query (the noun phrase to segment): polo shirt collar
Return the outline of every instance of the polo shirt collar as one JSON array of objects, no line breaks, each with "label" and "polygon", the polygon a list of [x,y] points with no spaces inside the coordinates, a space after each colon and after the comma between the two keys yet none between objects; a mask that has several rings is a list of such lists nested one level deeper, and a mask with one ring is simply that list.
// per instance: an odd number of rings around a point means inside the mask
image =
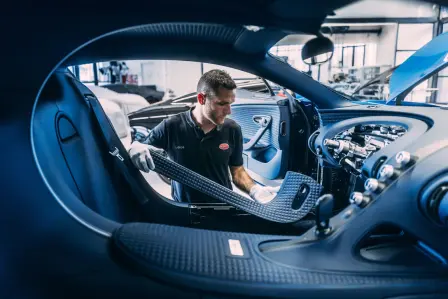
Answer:
[{"label": "polo shirt collar", "polygon": [[198,128],[200,129],[201,128],[197,125],[192,116],[192,111],[193,111],[195,107],[193,107],[195,106],[191,107],[187,113],[187,115],[186,119],[188,124],[193,127]]},{"label": "polo shirt collar", "polygon": [[[195,106],[192,106],[187,113],[187,115],[186,119],[188,124],[193,127],[203,132],[199,125],[195,122],[192,116],[192,113],[195,108]],[[210,133],[216,130],[217,131],[221,131],[221,130],[223,126],[221,125],[217,125]]]}]

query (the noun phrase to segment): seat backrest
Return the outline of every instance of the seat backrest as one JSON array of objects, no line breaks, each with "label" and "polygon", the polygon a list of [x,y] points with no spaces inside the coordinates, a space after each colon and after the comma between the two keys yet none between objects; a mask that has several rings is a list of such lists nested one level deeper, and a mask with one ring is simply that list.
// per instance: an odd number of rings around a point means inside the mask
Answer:
[{"label": "seat backrest", "polygon": [[129,186],[122,179],[122,174],[112,161],[114,157],[108,154],[108,150],[103,141],[98,138],[100,134],[99,129],[92,118],[92,113],[88,104],[70,81],[74,79],[70,73],[64,69],[56,71],[51,77],[42,91],[35,113],[33,126],[35,134],[34,138],[36,151],[43,172],[52,172],[46,179],[50,177],[58,181],[48,182],[58,184],[63,182],[67,188],[67,192],[72,192],[86,205],[94,211],[109,219],[121,222],[138,221],[140,217],[140,209],[134,193]]}]

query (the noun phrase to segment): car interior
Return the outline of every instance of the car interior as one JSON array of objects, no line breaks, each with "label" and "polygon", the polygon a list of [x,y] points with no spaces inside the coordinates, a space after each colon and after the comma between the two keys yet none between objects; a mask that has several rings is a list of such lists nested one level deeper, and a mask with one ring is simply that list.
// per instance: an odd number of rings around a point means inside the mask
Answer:
[{"label": "car interior", "polygon": [[[252,84],[248,83],[237,85],[235,102],[232,106],[232,114],[228,117],[234,120],[240,125],[243,135],[244,151],[243,156],[245,168],[255,180],[265,185],[274,186],[280,185],[288,170],[298,170],[306,174],[310,171],[316,171],[316,169],[307,169],[310,157],[307,147],[307,141],[311,131],[318,129],[319,125],[315,108],[310,101],[298,101],[285,90],[281,96],[275,94],[269,82],[258,80],[253,80]],[[189,94],[176,99],[163,101],[156,105],[128,114],[130,126],[145,129],[147,133],[164,119],[172,115],[189,110],[197,103],[196,94]],[[302,155],[290,155],[289,151],[299,147]]]},{"label": "car interior", "polygon": [[[59,287],[80,285],[89,290],[90,296],[193,298],[299,297],[308,298],[388,298],[392,299],[445,298],[448,281],[448,248],[446,244],[448,217],[448,177],[447,173],[448,143],[443,134],[448,124],[445,108],[385,105],[353,102],[267,52],[270,47],[294,30],[307,31],[318,46],[323,37],[317,33],[323,16],[309,16],[308,26],[288,22],[254,28],[246,25],[222,22],[159,22],[130,26],[101,37],[72,52],[52,70],[39,92],[30,123],[32,154],[47,192],[57,204],[58,215],[45,214],[53,230],[59,227],[66,231],[49,236],[58,247],[71,247],[55,256],[54,265],[71,254],[73,266],[59,262],[67,275]],[[241,70],[273,82],[285,91],[284,96],[273,94],[254,99],[250,90],[241,91],[232,107],[231,117],[242,127],[244,166],[258,184],[281,186],[278,195],[269,204],[260,204],[226,188],[152,151],[156,173],[189,186],[223,202],[218,204],[191,204],[169,200],[152,188],[143,174],[133,165],[122,141],[125,135],[109,117],[108,110],[88,87],[69,71],[68,66],[111,60],[168,59],[213,63]],[[145,109],[129,114],[130,126],[140,126],[151,130],[159,120],[146,115]],[[320,48],[308,48],[305,55],[318,56]],[[177,106],[170,113],[183,111],[185,107]],[[41,252],[52,250],[50,246],[42,246]],[[42,214],[47,213],[42,202]]]},{"label": "car interior", "polygon": [[[185,226],[264,233],[291,233],[296,234],[313,224],[313,217],[294,226],[274,223],[259,218],[228,204],[191,204],[174,202],[165,198],[156,192],[145,180],[143,176],[129,161],[125,167],[127,174],[120,174],[119,166],[111,165],[117,159],[111,155],[116,147],[111,147],[111,141],[100,137],[106,131],[116,135],[114,146],[119,147],[121,155],[128,155],[120,140],[120,136],[102,108],[98,111],[102,119],[98,122],[92,107],[99,104],[93,93],[73,76],[67,69],[61,69],[54,73],[41,95],[42,102],[46,103],[43,109],[39,109],[37,115],[41,114],[46,123],[36,121],[36,132],[45,132],[46,138],[42,139],[46,146],[42,154],[50,155],[53,159],[43,159],[51,163],[58,163],[66,169],[64,179],[71,181],[70,190],[83,203],[93,211],[109,219],[123,223],[139,221],[181,225]],[[291,116],[298,116],[297,110],[302,108],[291,100],[269,98],[265,100],[237,100],[238,104],[234,105],[232,116],[243,128],[243,136],[253,136],[251,141],[245,138],[243,158],[245,165],[252,175],[265,183],[279,178],[282,182],[287,170],[302,169],[307,163],[308,155],[298,156],[297,162],[290,158],[289,151],[297,148],[307,150],[307,135],[300,139],[298,132],[303,129],[298,121],[292,126]],[[263,126],[258,125],[259,119],[270,117],[269,123]],[[59,144],[54,148],[49,147],[47,138],[51,138],[52,144]],[[295,142],[290,142],[291,132],[296,132]],[[122,190],[123,178],[127,181],[128,187]],[[85,152],[84,156],[79,156],[79,151]],[[90,125],[85,124],[85,119],[89,119]],[[99,173],[92,176],[92,170]],[[49,118],[50,111],[55,114]],[[219,226],[215,223],[218,216]],[[90,156],[91,151],[97,156]],[[305,114],[302,109],[300,116]],[[295,109],[293,115],[290,109]],[[259,130],[264,130],[260,135]]]}]

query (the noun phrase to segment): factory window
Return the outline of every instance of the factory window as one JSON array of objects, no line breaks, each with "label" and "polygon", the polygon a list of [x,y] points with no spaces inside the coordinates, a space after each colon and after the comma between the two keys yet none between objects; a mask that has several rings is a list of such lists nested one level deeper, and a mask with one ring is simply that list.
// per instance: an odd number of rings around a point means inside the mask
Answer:
[{"label": "factory window", "polygon": [[433,37],[433,24],[429,23],[430,24],[399,24],[398,30],[397,43],[397,49],[395,61],[395,65],[398,65],[402,63],[414,53],[414,52],[422,47],[430,41]]}]

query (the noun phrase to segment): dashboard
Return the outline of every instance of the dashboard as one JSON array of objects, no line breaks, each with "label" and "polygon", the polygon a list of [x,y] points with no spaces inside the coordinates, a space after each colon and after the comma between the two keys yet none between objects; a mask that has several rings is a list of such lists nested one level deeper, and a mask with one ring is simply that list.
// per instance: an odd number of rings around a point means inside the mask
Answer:
[{"label": "dashboard", "polygon": [[[407,240],[428,256],[439,265],[448,266],[448,249],[443,239],[448,236],[448,135],[446,131],[448,127],[448,113],[444,108],[434,107],[375,106],[360,106],[355,109],[352,107],[333,110],[319,110],[322,126],[310,136],[308,143],[311,151],[317,155],[320,168],[332,169],[348,174],[362,184],[353,187],[349,195],[349,205],[329,220],[333,239],[338,239],[337,246],[341,252],[341,263],[336,262],[335,269],[347,262],[345,250],[353,250],[353,244],[359,244],[377,228],[386,225],[397,228],[397,239],[405,233]],[[415,258],[408,249],[404,252],[381,245],[382,250],[367,250],[368,254],[364,255],[357,251],[358,257],[365,261],[380,261],[385,263],[374,266],[379,268],[417,266]],[[410,257],[408,261],[397,262],[396,256]],[[423,268],[435,266],[431,262],[420,264]],[[317,236],[307,235],[303,239],[309,240]],[[346,186],[352,180],[346,180]]]}]

